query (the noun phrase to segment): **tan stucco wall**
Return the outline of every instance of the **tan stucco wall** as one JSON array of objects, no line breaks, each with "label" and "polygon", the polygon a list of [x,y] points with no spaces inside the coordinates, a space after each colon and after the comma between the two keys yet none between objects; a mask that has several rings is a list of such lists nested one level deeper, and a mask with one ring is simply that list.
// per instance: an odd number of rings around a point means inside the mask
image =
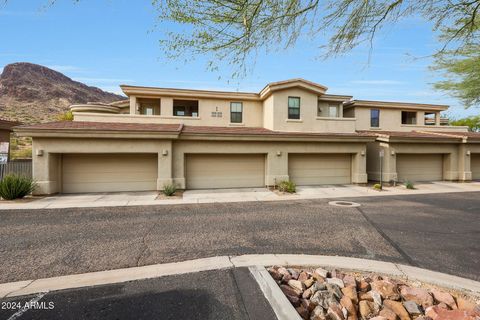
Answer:
[{"label": "tan stucco wall", "polygon": [[169,140],[125,139],[92,139],[42,138],[35,138],[33,145],[33,176],[39,186],[35,194],[49,194],[61,192],[61,165],[62,153],[154,153],[158,155],[158,166],[157,189],[160,190],[165,183],[174,181],[181,188],[185,188],[185,154],[199,153],[266,154],[266,184],[272,185],[288,178],[288,153],[346,153],[352,155],[352,183],[367,183],[365,143],[359,142],[263,142],[241,141],[196,141],[181,140],[173,141]]},{"label": "tan stucco wall", "polygon": [[384,149],[383,170],[383,181],[387,182],[394,181],[398,181],[396,162],[397,154],[442,154],[444,161],[443,175],[444,180],[455,181],[467,181],[471,180],[470,161],[471,157],[467,155],[467,149],[471,153],[480,152],[480,145],[476,144],[461,144],[423,143],[395,143],[376,142],[367,144],[367,171],[369,180],[380,181],[380,162],[379,151]]},{"label": "tan stucco wall", "polygon": [[[354,111],[350,108],[346,110],[344,114],[350,116],[354,115],[356,119],[356,130],[371,130],[394,131],[403,131],[403,132],[416,130],[431,131],[460,132],[465,132],[469,130],[465,127],[463,127],[432,125],[423,125],[425,111],[417,111],[417,125],[402,125],[401,120],[401,114],[402,110],[398,109],[378,108],[356,107]],[[370,127],[370,109],[380,109],[380,128],[374,128]],[[404,110],[407,111],[414,111],[412,110]]]}]

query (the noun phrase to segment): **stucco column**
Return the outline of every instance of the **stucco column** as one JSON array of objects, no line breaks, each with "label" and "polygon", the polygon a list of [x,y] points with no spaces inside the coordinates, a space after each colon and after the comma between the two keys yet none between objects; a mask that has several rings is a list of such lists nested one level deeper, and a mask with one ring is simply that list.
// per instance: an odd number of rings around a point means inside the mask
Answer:
[{"label": "stucco column", "polygon": [[459,153],[458,151],[453,153],[448,153],[443,156],[444,158],[444,164],[443,176],[444,180],[453,181],[455,181],[459,179]]},{"label": "stucco column", "polygon": [[266,175],[266,185],[269,186],[277,185],[282,181],[289,180],[288,169],[288,153],[280,150],[275,151],[271,151],[267,154]]},{"label": "stucco column", "polygon": [[472,179],[471,164],[471,156],[467,147],[468,146],[464,144],[460,144],[458,150],[458,180],[463,181],[471,181]]},{"label": "stucco column", "polygon": [[366,150],[363,150],[363,151],[355,153],[352,156],[352,183],[362,184],[368,182],[368,177],[366,169]]},{"label": "stucco column", "polygon": [[35,195],[43,195],[52,194],[60,192],[61,184],[61,178],[60,174],[61,170],[61,155],[59,154],[46,153],[44,150],[42,150],[43,154],[37,156],[37,149],[34,144],[32,152],[32,174],[37,185],[37,186],[33,193]]},{"label": "stucco column", "polygon": [[393,181],[397,182],[398,180],[398,176],[396,166],[396,158],[397,154],[395,149],[390,146],[388,146],[384,148],[383,169],[383,182],[389,182]]},{"label": "stucco column", "polygon": [[130,96],[130,114],[135,115],[133,114],[137,114],[137,100],[135,96]]},{"label": "stucco column", "polygon": [[173,116],[173,98],[171,98],[165,97],[167,98],[162,98],[161,101],[160,114],[163,116]]},{"label": "stucco column", "polygon": [[436,112],[435,115],[435,124],[436,126],[440,126],[440,112]]},{"label": "stucco column", "polygon": [[165,184],[171,184],[173,181],[172,176],[173,178],[172,171],[172,160],[173,156],[172,149],[172,141],[163,141],[160,145],[160,149],[158,153],[158,169],[157,186],[157,190],[162,190]]}]

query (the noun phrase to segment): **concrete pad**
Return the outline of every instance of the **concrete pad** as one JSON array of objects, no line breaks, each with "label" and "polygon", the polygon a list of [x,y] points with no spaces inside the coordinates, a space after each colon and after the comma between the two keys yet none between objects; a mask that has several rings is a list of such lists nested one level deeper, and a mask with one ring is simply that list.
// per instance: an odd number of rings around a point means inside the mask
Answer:
[{"label": "concrete pad", "polygon": [[26,281],[21,281],[8,283],[0,285],[0,298],[3,298],[7,296],[11,293],[18,291],[26,287],[34,281],[32,280],[24,280]]},{"label": "concrete pad", "polygon": [[283,259],[277,255],[273,254],[248,254],[250,255],[235,256],[230,259],[232,263],[235,267],[245,267],[256,266],[260,265],[263,266],[282,265],[286,264],[287,261]]}]

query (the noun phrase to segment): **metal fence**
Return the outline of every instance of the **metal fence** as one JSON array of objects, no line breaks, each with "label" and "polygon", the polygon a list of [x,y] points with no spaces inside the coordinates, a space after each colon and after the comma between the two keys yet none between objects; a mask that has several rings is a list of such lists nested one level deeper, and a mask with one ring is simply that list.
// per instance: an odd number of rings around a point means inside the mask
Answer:
[{"label": "metal fence", "polygon": [[0,165],[0,179],[3,179],[4,176],[10,174],[15,174],[24,176],[32,178],[32,161],[30,160],[21,160],[19,161],[12,161],[7,163],[1,164]]}]

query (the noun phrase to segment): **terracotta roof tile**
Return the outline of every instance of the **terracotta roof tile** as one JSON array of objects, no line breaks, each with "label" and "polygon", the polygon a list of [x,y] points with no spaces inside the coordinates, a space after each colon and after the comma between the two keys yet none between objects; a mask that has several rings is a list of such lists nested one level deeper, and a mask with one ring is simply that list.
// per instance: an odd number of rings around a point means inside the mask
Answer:
[{"label": "terracotta roof tile", "polygon": [[457,136],[461,138],[466,137],[469,139],[471,139],[475,140],[480,139],[480,132],[437,132],[438,134],[454,136]]},{"label": "terracotta roof tile", "polygon": [[128,123],[118,123],[96,122],[70,121],[56,121],[58,122],[53,122],[19,126],[17,128],[21,129],[44,130],[76,130],[80,131],[84,130],[119,131],[145,131],[152,132],[150,131],[165,132],[180,132],[182,126],[178,124],[172,124]]},{"label": "terracotta roof tile", "polygon": [[435,133],[431,133],[414,131],[404,131],[406,132],[400,131],[357,131],[360,132],[369,133],[380,137],[384,137],[413,138],[419,138],[440,139],[438,140],[447,139],[458,139],[462,137],[458,137],[441,135]]}]

